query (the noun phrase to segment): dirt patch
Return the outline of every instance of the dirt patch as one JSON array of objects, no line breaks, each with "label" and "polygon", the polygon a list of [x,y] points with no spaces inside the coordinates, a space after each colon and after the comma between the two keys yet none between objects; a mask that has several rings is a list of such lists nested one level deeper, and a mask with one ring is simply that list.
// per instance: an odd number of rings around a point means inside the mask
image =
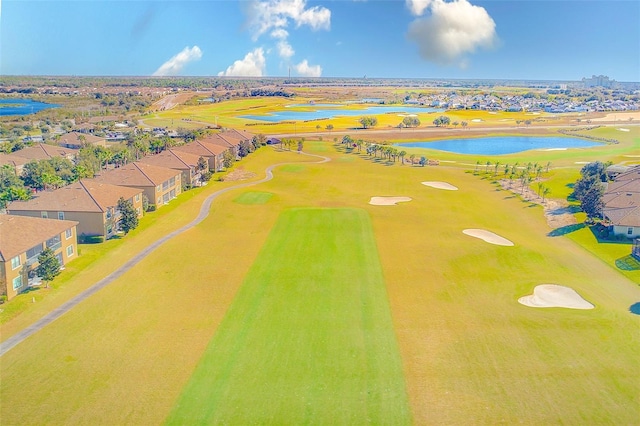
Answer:
[{"label": "dirt patch", "polygon": [[252,178],[256,176],[256,173],[249,171],[247,171],[241,168],[236,169],[230,172],[226,175],[223,178],[224,181],[236,181],[247,180]]},{"label": "dirt patch", "polygon": [[545,198],[545,199],[526,186],[523,193],[521,186],[515,181],[507,179],[501,179],[499,182],[502,188],[520,196],[526,201],[543,206],[545,219],[550,227],[554,229],[577,224],[577,220],[572,213],[569,204],[566,200],[561,199]]}]

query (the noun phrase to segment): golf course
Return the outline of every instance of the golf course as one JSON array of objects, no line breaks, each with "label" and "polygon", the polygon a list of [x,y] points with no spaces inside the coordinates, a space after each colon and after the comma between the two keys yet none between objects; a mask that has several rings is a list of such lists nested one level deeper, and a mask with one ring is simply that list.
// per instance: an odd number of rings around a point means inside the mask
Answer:
[{"label": "golf course", "polygon": [[[630,306],[640,302],[640,269],[620,270],[615,261],[630,254],[631,244],[601,244],[586,225],[556,236],[546,221],[543,206],[502,188],[485,168],[485,162],[553,164],[543,176],[552,198],[566,199],[583,163],[596,160],[630,164],[640,159],[639,127],[623,133],[610,125],[580,132],[597,137],[619,139],[619,143],[581,149],[527,151],[494,157],[407,148],[408,153],[440,160],[438,167],[387,161],[344,146],[338,141],[351,124],[337,120],[335,134],[307,135],[302,153],[269,144],[233,165],[253,176],[241,181],[218,180],[183,194],[173,204],[148,214],[126,238],[79,246],[81,256],[64,271],[54,289],[25,294],[21,313],[1,312],[3,342],[110,274],[160,238],[195,221],[208,196],[216,195],[202,220],[164,242],[99,291],[0,357],[1,425],[49,424],[136,425],[171,424],[287,425],[308,424],[444,425],[501,424],[632,425],[640,420],[640,316],[630,313]],[[147,117],[148,125],[158,125],[187,116],[253,131],[226,103],[206,107],[190,106]],[[405,131],[383,136],[390,141],[435,140],[440,135]],[[547,306],[540,301],[559,288],[579,302]],[[492,134],[551,133],[552,129],[516,129],[488,131]],[[484,115],[484,126],[497,126],[500,119]],[[291,126],[273,125],[274,130],[291,136]],[[243,100],[242,108],[262,109]],[[315,122],[300,126],[314,133]],[[273,180],[263,180],[273,165]],[[266,134],[269,125],[254,126]]]}]

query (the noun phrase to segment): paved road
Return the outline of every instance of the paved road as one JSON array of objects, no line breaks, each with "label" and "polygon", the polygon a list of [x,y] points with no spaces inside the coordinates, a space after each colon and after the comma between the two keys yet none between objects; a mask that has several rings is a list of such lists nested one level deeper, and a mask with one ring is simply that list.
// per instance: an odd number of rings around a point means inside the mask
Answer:
[{"label": "paved road", "polygon": [[[266,177],[258,181],[245,183],[225,188],[214,193],[205,199],[198,215],[192,222],[170,233],[148,246],[124,264],[118,269],[89,288],[72,299],[68,301],[52,311],[30,326],[12,336],[0,344],[0,357],[20,343],[69,311],[77,305],[97,292],[118,278],[167,241],[202,222],[208,216],[211,205],[217,197],[227,192],[237,189],[260,184],[269,181],[273,178],[273,169],[279,166],[296,163],[289,162],[275,164],[268,167],[265,172]],[[305,155],[320,158],[321,160],[312,164],[321,164],[331,160],[327,157],[301,152]]]}]

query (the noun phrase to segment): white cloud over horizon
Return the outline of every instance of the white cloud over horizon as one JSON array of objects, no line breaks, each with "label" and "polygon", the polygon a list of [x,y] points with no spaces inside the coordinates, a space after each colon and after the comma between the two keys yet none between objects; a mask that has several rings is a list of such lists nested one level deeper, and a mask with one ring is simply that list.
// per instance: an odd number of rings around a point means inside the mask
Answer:
[{"label": "white cloud over horizon", "polygon": [[252,77],[260,77],[265,74],[266,62],[263,48],[259,47],[250,52],[247,53],[243,59],[237,60],[224,71],[218,73],[218,76]]},{"label": "white cloud over horizon", "polygon": [[191,48],[187,46],[187,47],[160,66],[152,75],[155,76],[175,76],[180,74],[185,65],[190,62],[199,60],[202,56],[202,51],[196,44]]},{"label": "white cloud over horizon", "polygon": [[306,77],[320,77],[322,74],[322,69],[320,65],[310,65],[306,59],[294,66],[294,68],[298,74],[298,75]]},{"label": "white cloud over horizon", "polygon": [[409,9],[414,16],[421,16],[428,7],[434,0],[406,0],[406,4]]},{"label": "white cloud over horizon", "polygon": [[254,0],[249,5],[248,9],[249,20],[248,24],[253,31],[253,38],[255,42],[262,35],[271,30],[285,29],[292,20],[296,28],[303,26],[308,26],[314,31],[323,29],[326,30],[330,29],[331,15],[331,11],[323,6],[315,6],[307,9],[306,0]]},{"label": "white cloud over horizon", "polygon": [[291,45],[285,40],[280,40],[277,44],[278,53],[281,58],[286,59],[290,59],[293,55],[294,57],[295,52]]},{"label": "white cloud over horizon", "polygon": [[421,57],[429,61],[442,65],[456,65],[464,68],[467,64],[466,55],[473,53],[480,48],[488,49],[494,47],[499,40],[495,29],[497,25],[485,9],[479,6],[473,5],[466,0],[456,0],[449,2],[442,0],[407,0],[407,4],[413,12],[420,10],[422,14],[427,8],[431,14],[415,19],[409,26],[407,35],[408,39],[416,43]]}]

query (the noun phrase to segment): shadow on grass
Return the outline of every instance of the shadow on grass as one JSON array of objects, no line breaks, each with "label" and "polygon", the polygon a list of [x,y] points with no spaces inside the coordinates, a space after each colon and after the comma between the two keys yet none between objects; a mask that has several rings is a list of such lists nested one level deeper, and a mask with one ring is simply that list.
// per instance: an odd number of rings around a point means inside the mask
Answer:
[{"label": "shadow on grass", "polygon": [[547,234],[547,236],[554,237],[562,236],[577,231],[586,227],[586,223],[581,223],[577,224],[574,224],[568,225],[558,228],[555,229]]},{"label": "shadow on grass", "polygon": [[616,260],[615,263],[618,268],[622,270],[629,271],[635,271],[640,270],[640,261],[639,261],[631,255],[629,255]]},{"label": "shadow on grass", "polygon": [[639,315],[640,315],[640,302],[638,302],[630,306],[629,310],[632,314]]}]

